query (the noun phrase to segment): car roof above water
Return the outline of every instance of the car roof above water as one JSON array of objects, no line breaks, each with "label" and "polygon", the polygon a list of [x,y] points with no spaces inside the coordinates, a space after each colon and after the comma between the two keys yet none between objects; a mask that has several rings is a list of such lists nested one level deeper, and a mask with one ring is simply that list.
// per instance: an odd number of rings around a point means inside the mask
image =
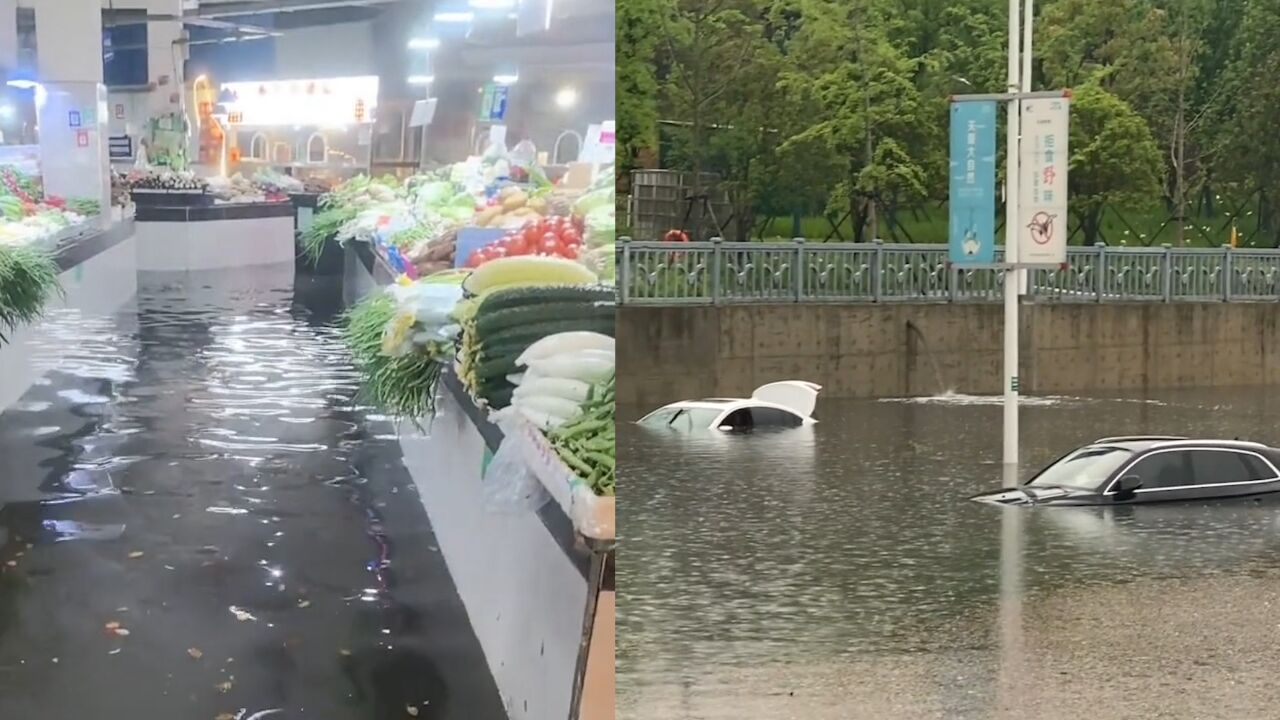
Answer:
[{"label": "car roof above water", "polygon": [[1275,452],[1277,451],[1264,444],[1250,441],[1206,438],[1191,438],[1171,436],[1128,436],[1103,438],[1087,445],[1086,447],[1114,447],[1130,451],[1135,453],[1157,448],[1197,448],[1210,447]]}]

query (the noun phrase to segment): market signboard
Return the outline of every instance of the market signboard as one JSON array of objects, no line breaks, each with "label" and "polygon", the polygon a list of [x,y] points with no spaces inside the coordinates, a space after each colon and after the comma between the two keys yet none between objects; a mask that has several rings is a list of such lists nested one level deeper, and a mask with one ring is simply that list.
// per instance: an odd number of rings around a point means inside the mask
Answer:
[{"label": "market signboard", "polygon": [[330,126],[361,125],[373,122],[376,116],[379,82],[376,76],[279,81],[223,83],[220,88],[220,105],[225,106],[230,124],[249,126],[277,126],[281,125]]},{"label": "market signboard", "polygon": [[1022,136],[1019,159],[1018,264],[1061,265],[1067,260],[1069,97],[1056,98],[1023,100],[1021,104],[1021,128]]},{"label": "market signboard", "polygon": [[505,119],[509,89],[508,85],[491,82],[484,85],[479,116],[480,121],[495,122],[501,122]]},{"label": "market signboard", "polygon": [[955,264],[992,264],[995,259],[995,234],[996,102],[991,100],[953,102],[951,106],[950,141],[949,237],[949,260]]}]

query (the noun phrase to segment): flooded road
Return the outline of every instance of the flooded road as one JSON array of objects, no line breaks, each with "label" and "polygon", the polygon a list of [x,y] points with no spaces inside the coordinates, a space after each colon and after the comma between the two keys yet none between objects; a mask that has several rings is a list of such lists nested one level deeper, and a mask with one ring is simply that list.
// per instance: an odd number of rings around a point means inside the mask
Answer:
[{"label": "flooded road", "polygon": [[367,414],[354,401],[359,381],[334,328],[341,297],[340,278],[293,278],[291,267],[221,273],[141,276],[138,298],[109,322],[55,315],[41,338],[48,373],[15,405],[0,415],[0,717],[115,720],[249,718],[505,718],[498,695],[388,424]]},{"label": "flooded road", "polygon": [[[1280,503],[1089,508],[1001,509],[965,501],[969,495],[1000,485],[1000,401],[950,397],[935,400],[819,402],[817,426],[773,435],[680,437],[620,426],[617,452],[627,496],[618,520],[626,535],[619,552],[619,717],[628,719],[835,718],[1222,718],[1275,717],[1280,691],[1271,671],[1280,661]],[[1221,436],[1280,443],[1280,408],[1273,389],[1216,390],[1119,399],[1031,398],[1023,409],[1024,477],[1075,446],[1105,435],[1148,433]]]}]

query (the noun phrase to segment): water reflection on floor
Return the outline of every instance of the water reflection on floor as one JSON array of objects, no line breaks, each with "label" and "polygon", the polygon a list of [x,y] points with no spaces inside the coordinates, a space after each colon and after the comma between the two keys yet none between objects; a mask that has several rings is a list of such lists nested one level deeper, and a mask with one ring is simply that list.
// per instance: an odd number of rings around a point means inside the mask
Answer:
[{"label": "water reflection on floor", "polygon": [[353,399],[359,382],[332,327],[342,292],[337,280],[299,277],[295,287],[290,267],[228,273],[143,276],[137,300],[110,321],[58,320],[40,338],[58,360],[17,405],[0,415],[0,718],[131,718],[282,718],[501,718],[506,716],[417,496],[384,423],[371,423]]},{"label": "water reflection on floor", "polygon": [[[619,508],[625,536],[619,559],[619,708],[621,718],[1078,718],[1273,718],[1280,691],[1270,674],[1280,654],[1280,502],[1122,508],[1001,509],[965,502],[966,496],[1000,484],[1000,407],[988,400],[950,396],[926,401],[820,402],[817,427],[768,435],[675,437],[630,426],[619,428],[619,466],[628,500]],[[1030,473],[1072,447],[1100,436],[1141,432],[1238,437],[1280,444],[1280,406],[1270,400],[1274,390],[1239,389],[1109,399],[1060,397],[1030,402],[1023,412],[1023,473]]]}]

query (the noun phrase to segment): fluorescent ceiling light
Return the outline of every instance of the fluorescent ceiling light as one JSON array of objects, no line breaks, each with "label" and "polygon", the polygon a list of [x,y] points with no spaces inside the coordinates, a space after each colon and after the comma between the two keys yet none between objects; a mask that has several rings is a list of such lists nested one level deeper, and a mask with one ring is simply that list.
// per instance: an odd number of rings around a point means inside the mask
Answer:
[{"label": "fluorescent ceiling light", "polygon": [[408,84],[420,85],[424,85],[432,83],[435,77],[428,75],[412,75],[407,78]]},{"label": "fluorescent ceiling light", "polygon": [[408,47],[411,49],[426,50],[437,49],[440,45],[440,40],[437,38],[414,38],[409,41]]},{"label": "fluorescent ceiling light", "polygon": [[518,80],[518,75],[512,74],[501,74],[493,76],[493,81],[496,83],[507,85],[515,84]]},{"label": "fluorescent ceiling light", "polygon": [[571,87],[564,87],[557,92],[555,96],[555,102],[558,107],[562,109],[567,109],[573,106],[577,100],[577,93],[575,89]]},{"label": "fluorescent ceiling light", "polygon": [[516,0],[469,0],[469,6],[476,9],[487,10],[501,10],[513,8],[518,4]]},{"label": "fluorescent ceiling light", "polygon": [[474,21],[474,13],[470,12],[439,12],[434,15],[434,20],[438,22],[447,23],[468,23]]},{"label": "fluorescent ceiling light", "polygon": [[23,79],[15,79],[7,81],[8,86],[20,89],[30,89],[38,87],[39,83],[33,80]]}]

